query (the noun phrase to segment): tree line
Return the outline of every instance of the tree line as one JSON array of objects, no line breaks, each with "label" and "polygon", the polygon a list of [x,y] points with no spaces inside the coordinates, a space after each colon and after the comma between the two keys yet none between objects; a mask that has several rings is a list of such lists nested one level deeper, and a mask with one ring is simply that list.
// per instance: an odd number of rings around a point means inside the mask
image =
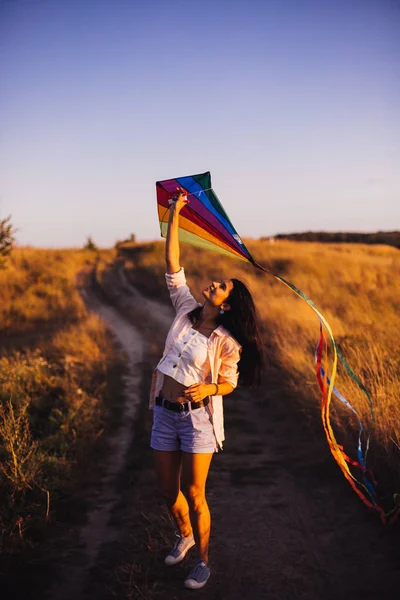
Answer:
[{"label": "tree line", "polygon": [[[277,234],[274,238],[278,240],[280,239],[296,241],[316,242],[329,243],[351,243],[374,244],[385,244],[400,248],[400,231],[380,231],[372,233],[350,232],[337,232],[315,231],[308,231],[299,233]],[[260,240],[265,240],[270,238],[265,237]]]}]

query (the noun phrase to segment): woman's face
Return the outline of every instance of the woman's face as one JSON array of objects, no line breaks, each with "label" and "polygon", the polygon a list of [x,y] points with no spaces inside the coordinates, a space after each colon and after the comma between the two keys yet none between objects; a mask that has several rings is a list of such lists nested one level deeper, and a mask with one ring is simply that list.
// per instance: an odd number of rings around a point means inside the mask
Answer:
[{"label": "woman's face", "polygon": [[201,291],[205,299],[210,303],[215,306],[221,306],[227,299],[233,288],[233,282],[228,279],[223,280],[215,280],[208,286]]}]

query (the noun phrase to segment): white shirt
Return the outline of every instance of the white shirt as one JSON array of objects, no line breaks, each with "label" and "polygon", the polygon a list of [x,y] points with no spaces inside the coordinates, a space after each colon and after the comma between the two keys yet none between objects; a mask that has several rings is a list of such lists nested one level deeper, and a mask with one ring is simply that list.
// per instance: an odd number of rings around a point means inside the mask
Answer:
[{"label": "white shirt", "polygon": [[183,385],[188,386],[197,383],[201,383],[205,382],[211,370],[208,354],[208,338],[192,328],[185,335],[178,339],[172,347],[166,356],[161,359],[156,368],[163,373],[171,377]]},{"label": "white shirt", "polygon": [[[239,375],[237,365],[240,359],[241,346],[229,333],[224,327],[219,326],[212,333],[207,342],[208,354],[211,370],[205,383],[218,383],[229,382],[234,389],[237,385]],[[163,358],[169,353],[175,342],[183,338],[191,328],[191,323],[187,315],[192,310],[200,305],[193,297],[187,285],[183,267],[179,272],[165,275],[172,303],[176,311],[176,316],[168,333],[163,354]],[[222,395],[210,397],[210,402],[206,408],[210,414],[213,424],[215,437],[218,445],[221,449],[224,439],[223,401]],[[153,373],[149,402],[150,409],[154,408],[155,398],[162,391],[163,373],[156,368]]]}]

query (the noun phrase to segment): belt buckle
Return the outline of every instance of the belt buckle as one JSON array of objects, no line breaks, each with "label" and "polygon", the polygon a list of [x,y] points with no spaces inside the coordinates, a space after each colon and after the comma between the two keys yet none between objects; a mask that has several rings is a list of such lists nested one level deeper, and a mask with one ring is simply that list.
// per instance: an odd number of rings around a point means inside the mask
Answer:
[{"label": "belt buckle", "polygon": [[[189,405],[188,407],[189,403],[187,402],[183,402],[185,403],[180,403],[180,412],[183,412],[188,411]],[[187,405],[186,409],[185,406],[185,405]]]}]

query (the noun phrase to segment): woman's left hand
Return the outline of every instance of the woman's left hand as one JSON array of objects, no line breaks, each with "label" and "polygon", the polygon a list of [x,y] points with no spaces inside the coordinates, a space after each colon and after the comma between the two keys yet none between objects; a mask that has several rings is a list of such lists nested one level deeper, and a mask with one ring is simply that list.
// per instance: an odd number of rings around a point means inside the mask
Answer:
[{"label": "woman's left hand", "polygon": [[184,390],[183,394],[187,401],[191,401],[196,402],[202,400],[211,394],[214,389],[214,385],[202,384],[193,384]]}]

